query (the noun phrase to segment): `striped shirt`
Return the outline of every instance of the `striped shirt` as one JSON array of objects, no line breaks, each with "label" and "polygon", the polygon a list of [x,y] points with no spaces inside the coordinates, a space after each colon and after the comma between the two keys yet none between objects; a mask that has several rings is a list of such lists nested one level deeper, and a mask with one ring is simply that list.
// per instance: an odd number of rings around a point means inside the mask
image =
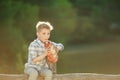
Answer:
[{"label": "striped shirt", "polygon": [[[46,58],[45,58],[42,60],[36,63],[33,63],[33,59],[39,56],[40,56],[40,55],[45,53],[45,49],[44,44],[38,39],[36,39],[32,42],[31,42],[28,48],[28,61],[25,65],[25,68],[29,67],[33,67],[37,69],[37,70],[41,70],[42,67],[44,67],[48,68],[48,65],[46,61]],[[64,48],[64,46],[60,43],[51,42],[57,47],[58,50],[63,50]]]}]

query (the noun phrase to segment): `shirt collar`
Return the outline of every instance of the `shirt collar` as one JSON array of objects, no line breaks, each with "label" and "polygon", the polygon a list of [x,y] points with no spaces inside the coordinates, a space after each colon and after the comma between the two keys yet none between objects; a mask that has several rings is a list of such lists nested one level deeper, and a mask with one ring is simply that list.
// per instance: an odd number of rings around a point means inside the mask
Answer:
[{"label": "shirt collar", "polygon": [[36,41],[41,45],[44,46],[44,45],[41,40],[40,41],[37,37]]}]

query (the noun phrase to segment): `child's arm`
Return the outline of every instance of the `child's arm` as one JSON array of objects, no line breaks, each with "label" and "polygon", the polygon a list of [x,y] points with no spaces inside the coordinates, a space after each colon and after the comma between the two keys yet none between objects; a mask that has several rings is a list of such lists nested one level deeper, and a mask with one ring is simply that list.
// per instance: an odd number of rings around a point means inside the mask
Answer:
[{"label": "child's arm", "polygon": [[43,52],[38,50],[42,50],[34,45],[30,45],[29,48],[28,52],[29,50],[29,62],[33,64],[35,64],[40,61],[46,57],[49,51],[47,50],[43,53],[41,53],[38,57],[38,51],[41,52]]},{"label": "child's arm", "polygon": [[63,44],[59,43],[52,42],[54,46],[55,45],[59,51],[62,51],[64,48]]},{"label": "child's arm", "polygon": [[45,53],[40,55],[39,56],[34,58],[32,61],[34,63],[36,63],[42,60],[47,56],[48,52],[46,50]]}]

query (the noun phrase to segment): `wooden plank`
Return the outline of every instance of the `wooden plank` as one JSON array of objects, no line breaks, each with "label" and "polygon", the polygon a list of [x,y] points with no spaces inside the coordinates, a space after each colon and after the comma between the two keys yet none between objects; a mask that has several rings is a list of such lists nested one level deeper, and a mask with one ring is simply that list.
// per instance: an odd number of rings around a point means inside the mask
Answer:
[{"label": "wooden plank", "polygon": [[[119,74],[117,75],[107,74],[103,74],[89,73],[68,73],[66,74],[54,74],[53,79],[54,80],[120,80],[120,75]],[[0,74],[0,80],[27,80],[28,76],[24,74]],[[39,79],[42,80],[44,79]],[[40,78],[42,78],[41,76]]]}]

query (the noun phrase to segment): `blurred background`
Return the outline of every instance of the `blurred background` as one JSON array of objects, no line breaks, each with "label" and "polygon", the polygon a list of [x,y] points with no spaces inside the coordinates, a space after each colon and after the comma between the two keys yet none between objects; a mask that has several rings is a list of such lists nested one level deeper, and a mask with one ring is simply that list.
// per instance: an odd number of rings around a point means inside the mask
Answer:
[{"label": "blurred background", "polygon": [[58,73],[94,73],[115,74],[119,74],[120,72],[120,4],[120,0],[0,0],[0,73],[23,73],[24,69],[24,65],[27,60],[28,54],[27,48],[31,41],[32,41],[36,38],[35,31],[35,26],[38,21],[48,21],[54,26],[54,30],[52,31],[50,40],[57,42],[63,43],[65,47],[64,51],[60,52],[59,55],[58,68],[57,66]]}]

